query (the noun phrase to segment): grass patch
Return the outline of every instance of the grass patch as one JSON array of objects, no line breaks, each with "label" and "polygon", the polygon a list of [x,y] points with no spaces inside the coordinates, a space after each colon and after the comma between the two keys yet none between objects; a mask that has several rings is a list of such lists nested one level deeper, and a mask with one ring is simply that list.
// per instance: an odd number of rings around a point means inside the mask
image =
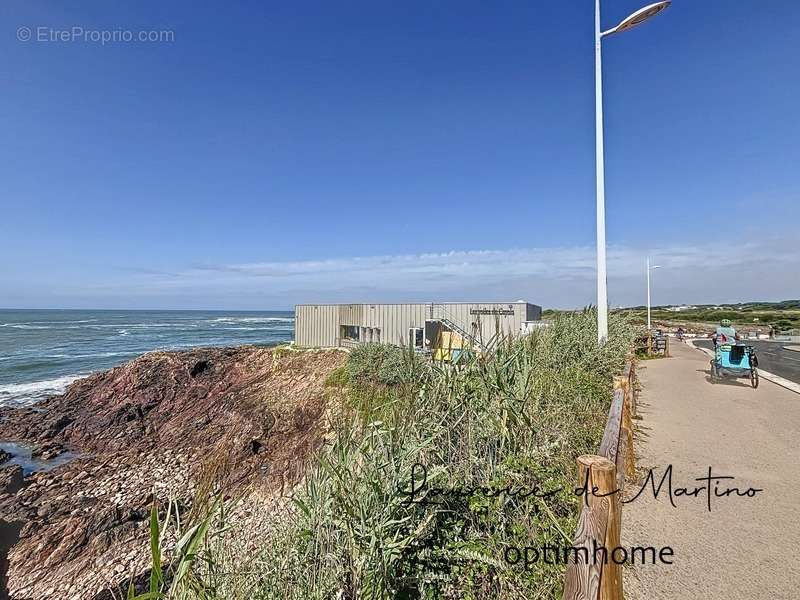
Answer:
[{"label": "grass patch", "polygon": [[328,376],[325,381],[325,386],[328,387],[342,388],[347,386],[350,380],[349,373],[346,364],[333,370]]}]

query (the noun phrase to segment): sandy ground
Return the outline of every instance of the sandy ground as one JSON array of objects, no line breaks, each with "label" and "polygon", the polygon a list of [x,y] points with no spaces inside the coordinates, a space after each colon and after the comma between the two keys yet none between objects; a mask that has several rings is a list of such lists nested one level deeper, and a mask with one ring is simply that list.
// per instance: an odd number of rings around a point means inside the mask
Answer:
[{"label": "sandy ground", "polygon": [[673,565],[658,564],[626,568],[624,582],[626,599],[800,599],[800,469],[797,464],[800,445],[800,395],[763,380],[756,391],[743,379],[721,384],[710,384],[708,358],[700,351],[676,342],[671,350],[674,358],[642,362],[639,374],[643,387],[639,400],[637,455],[642,481],[651,467],[659,482],[669,464],[673,465],[673,488],[703,486],[696,478],[707,476],[710,465],[714,474],[736,477],[718,482],[720,492],[730,487],[764,489],[754,497],[714,497],[712,484],[712,512],[708,511],[705,492],[698,497],[675,497],[676,508],[671,507],[665,485],[657,500],[649,490],[623,508],[622,545],[670,546],[674,551]]}]

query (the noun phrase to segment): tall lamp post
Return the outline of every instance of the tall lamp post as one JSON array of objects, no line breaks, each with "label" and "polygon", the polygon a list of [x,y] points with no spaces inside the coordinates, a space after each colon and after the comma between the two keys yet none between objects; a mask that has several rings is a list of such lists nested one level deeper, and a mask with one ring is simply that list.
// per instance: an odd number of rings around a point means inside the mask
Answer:
[{"label": "tall lamp post", "polygon": [[605,214],[603,138],[602,84],[601,41],[603,37],[629,29],[657,14],[670,5],[671,0],[665,0],[648,5],[631,14],[612,29],[602,31],[600,24],[600,0],[595,0],[595,45],[596,117],[596,218],[597,240],[597,311],[598,341],[602,344],[608,337],[608,309],[606,263]]},{"label": "tall lamp post", "polygon": [[650,275],[650,271],[661,267],[657,265],[650,266],[650,257],[647,257],[647,266],[646,270],[647,276],[647,324],[648,336],[651,329],[651,296]]}]

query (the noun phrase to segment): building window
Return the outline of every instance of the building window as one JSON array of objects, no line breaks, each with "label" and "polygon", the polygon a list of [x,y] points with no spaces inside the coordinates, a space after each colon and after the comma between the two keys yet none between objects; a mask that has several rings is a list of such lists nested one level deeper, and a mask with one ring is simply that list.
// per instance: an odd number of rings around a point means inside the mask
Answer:
[{"label": "building window", "polygon": [[378,343],[380,343],[381,339],[381,330],[378,328],[374,328],[373,331],[373,342]]},{"label": "building window", "polygon": [[358,326],[342,325],[340,327],[340,336],[342,339],[346,339],[354,341],[360,341],[359,328]]},{"label": "building window", "polygon": [[413,327],[409,329],[409,344],[415,348],[422,349],[424,340],[424,330],[421,328],[417,328]]}]

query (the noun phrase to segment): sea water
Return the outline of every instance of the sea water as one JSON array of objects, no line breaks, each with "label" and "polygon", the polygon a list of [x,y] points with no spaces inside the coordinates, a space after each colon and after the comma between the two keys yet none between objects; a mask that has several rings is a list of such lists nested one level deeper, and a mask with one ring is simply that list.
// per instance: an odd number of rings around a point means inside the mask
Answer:
[{"label": "sea water", "polygon": [[95,372],[105,370],[152,350],[176,350],[202,346],[227,346],[245,344],[271,346],[293,339],[294,316],[292,312],[272,311],[245,312],[192,311],[42,310],[0,310],[0,405],[30,404],[49,395],[61,393],[71,382]]}]

